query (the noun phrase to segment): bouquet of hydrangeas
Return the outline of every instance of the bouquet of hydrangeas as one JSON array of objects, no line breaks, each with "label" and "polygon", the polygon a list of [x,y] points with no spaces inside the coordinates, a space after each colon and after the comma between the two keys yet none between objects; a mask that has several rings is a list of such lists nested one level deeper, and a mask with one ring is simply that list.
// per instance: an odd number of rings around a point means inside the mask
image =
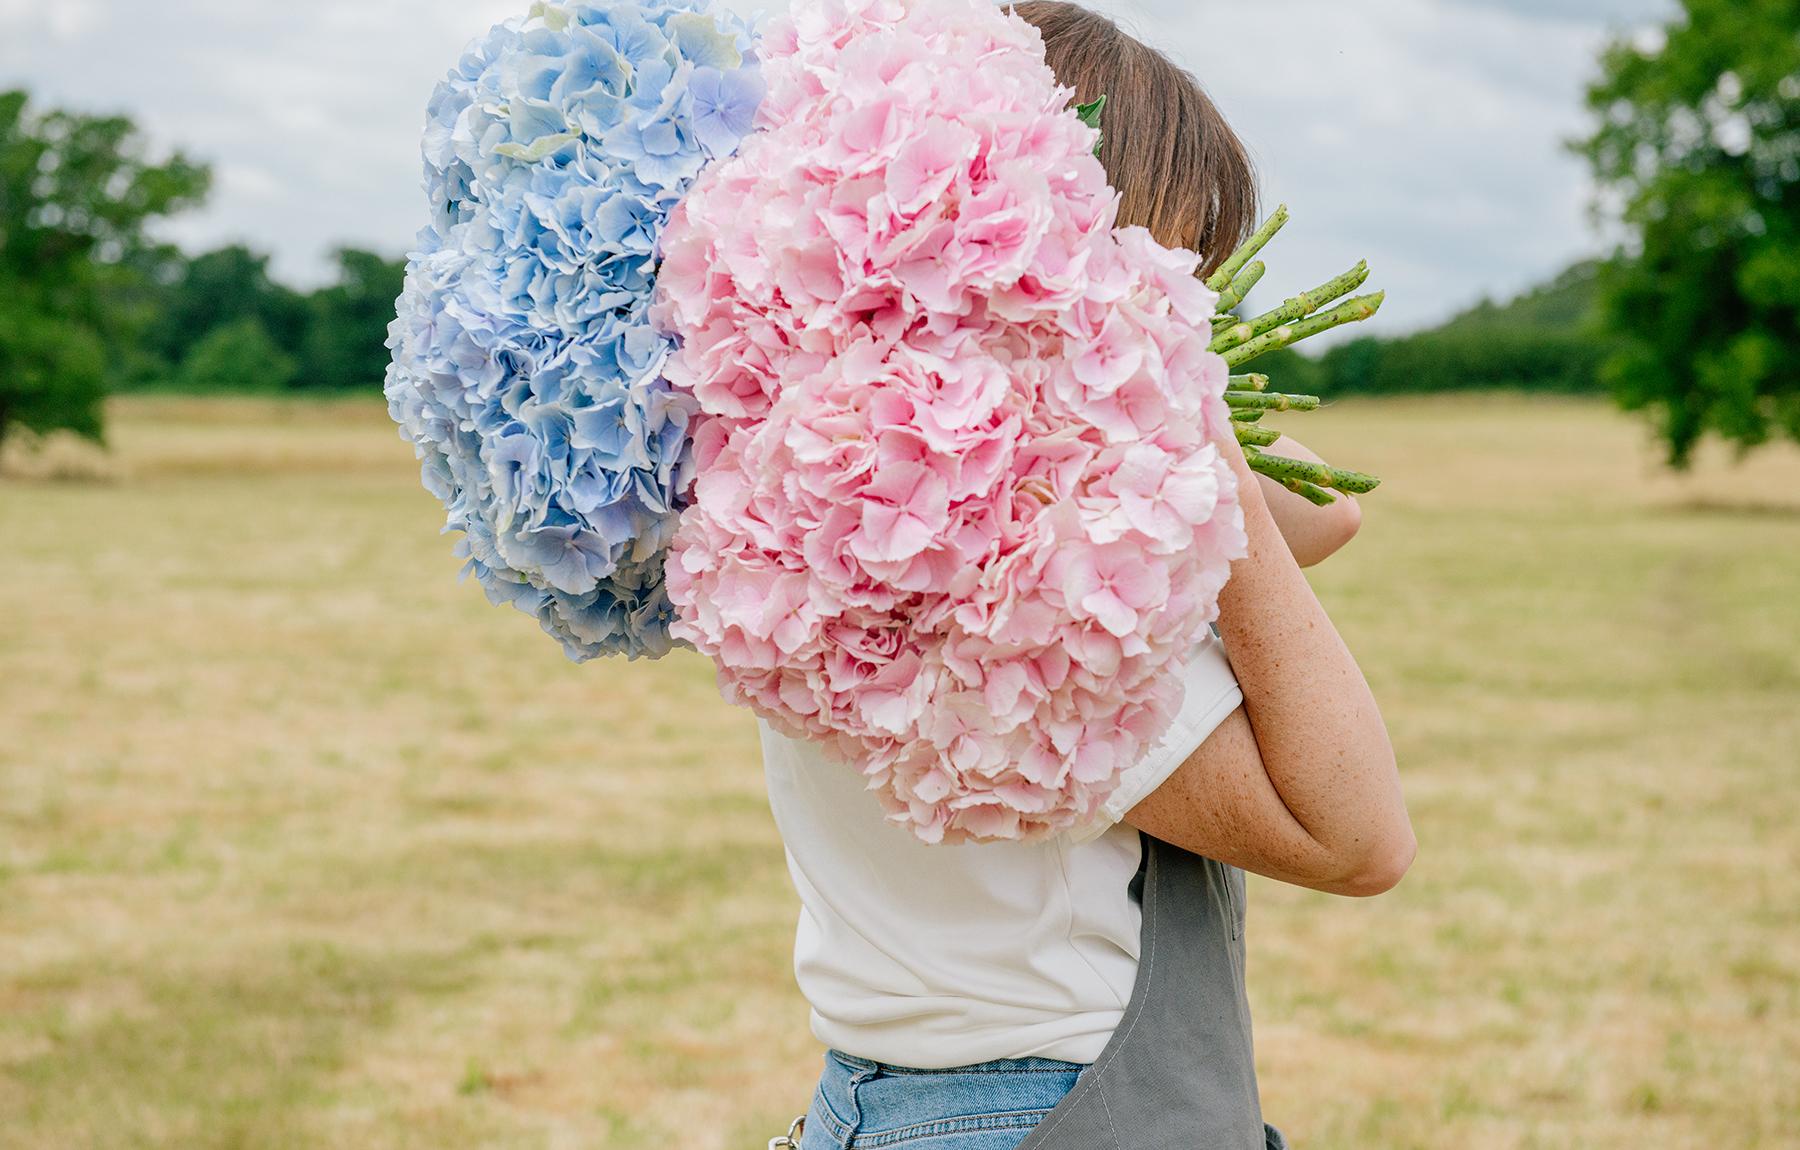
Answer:
[{"label": "bouquet of hydrangeas", "polygon": [[1091,107],[1072,108],[1029,24],[981,0],[834,0],[772,23],[760,41],[691,3],[543,6],[478,46],[435,99],[426,155],[436,221],[415,258],[396,331],[390,400],[491,597],[532,610],[574,655],[660,653],[683,641],[714,659],[724,693],[790,733],[815,739],[863,772],[893,818],[928,842],[1042,836],[1089,818],[1180,706],[1178,662],[1207,627],[1244,538],[1234,476],[1215,443],[1235,433],[1254,467],[1313,499],[1373,488],[1374,479],[1263,454],[1276,436],[1256,425],[1265,411],[1317,406],[1232,368],[1326,328],[1373,314],[1379,295],[1324,309],[1366,279],[1365,267],[1249,321],[1229,314],[1263,272],[1252,259],[1286,218],[1279,216],[1205,284],[1194,276],[1201,259],[1117,223]]}]

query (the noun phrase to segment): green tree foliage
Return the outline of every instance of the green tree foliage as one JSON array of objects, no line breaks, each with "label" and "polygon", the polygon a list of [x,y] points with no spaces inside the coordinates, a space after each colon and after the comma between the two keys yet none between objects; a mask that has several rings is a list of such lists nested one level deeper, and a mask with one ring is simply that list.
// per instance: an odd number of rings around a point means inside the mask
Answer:
[{"label": "green tree foliage", "polygon": [[291,356],[298,354],[306,333],[308,310],[304,296],[273,281],[268,272],[269,257],[235,244],[178,262],[170,269],[145,340],[149,349],[170,364],[182,364],[193,347],[216,328],[246,320],[255,320],[267,337]]},{"label": "green tree foliage", "polygon": [[386,346],[387,330],[404,283],[405,263],[362,250],[344,248],[336,253],[339,269],[338,281],[308,297],[305,336],[301,349],[302,373],[297,386],[320,390],[358,390],[379,389],[391,356]]},{"label": "green tree foliage", "polygon": [[64,429],[97,441],[102,438],[101,403],[106,391],[105,358],[101,337],[91,328],[62,320],[37,308],[20,305],[20,301],[0,298],[0,441],[10,428],[21,427],[40,434]]},{"label": "green tree foliage", "polygon": [[246,316],[214,328],[189,349],[181,365],[178,380],[183,390],[197,393],[282,391],[293,383],[299,370],[296,360],[282,350],[257,317]]},{"label": "green tree foliage", "polygon": [[200,204],[210,184],[207,170],[180,155],[152,160],[146,142],[129,119],[33,109],[23,91],[0,92],[0,439],[16,424],[41,433],[65,428],[98,440],[102,432],[99,402],[104,391],[108,343],[117,342],[119,314],[103,302],[162,248],[145,236],[146,224]]},{"label": "green tree foliage", "polygon": [[[243,377],[249,390],[268,391],[268,379],[281,378],[290,390],[319,392],[366,391],[380,387],[389,359],[385,336],[404,282],[405,262],[354,248],[337,251],[338,274],[335,281],[307,295],[275,282],[269,274],[269,256],[241,246],[230,246],[175,262],[158,276],[161,282],[147,308],[154,316],[145,327],[145,355],[159,366],[133,375],[126,386],[190,390],[196,378],[186,369],[190,357],[216,330],[250,321],[297,369]],[[226,385],[223,376],[207,384],[208,391]]]},{"label": "green tree foliage", "polygon": [[1501,306],[1486,301],[1436,329],[1393,340],[1359,340],[1336,348],[1324,358],[1331,393],[1427,393],[1486,390],[1574,393],[1597,391],[1599,370],[1608,346],[1595,332],[1597,267],[1584,263],[1566,271],[1554,281]]},{"label": "green tree foliage", "polygon": [[1683,11],[1654,41],[1620,40],[1604,51],[1601,77],[1588,92],[1597,127],[1579,146],[1591,162],[1606,205],[1616,208],[1631,240],[1603,280],[1603,315],[1622,345],[1606,362],[1606,377],[1626,407],[1654,412],[1674,465],[1685,465],[1698,441],[1711,432],[1748,449],[1782,433],[1800,439],[1800,0],[1684,0]]},{"label": "green tree foliage", "polygon": [[1396,340],[1361,339],[1331,350],[1320,363],[1327,381],[1322,386],[1332,394],[1370,393],[1407,394],[1487,390],[1509,390],[1576,394],[1595,391],[1603,353],[1593,340],[1580,334],[1517,328],[1498,328],[1491,330],[1449,330],[1429,332]]}]

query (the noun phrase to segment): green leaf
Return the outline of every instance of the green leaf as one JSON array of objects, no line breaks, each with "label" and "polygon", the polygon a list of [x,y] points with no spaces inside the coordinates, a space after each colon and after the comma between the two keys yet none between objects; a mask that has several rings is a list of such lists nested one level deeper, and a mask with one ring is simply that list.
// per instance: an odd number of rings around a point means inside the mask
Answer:
[{"label": "green leaf", "polygon": [[[1109,98],[1103,94],[1092,102],[1076,105],[1076,110],[1083,124],[1097,131],[1101,131],[1101,118]],[[1096,143],[1095,156],[1101,155],[1104,145],[1104,138]]]},{"label": "green leaf", "polygon": [[1076,110],[1083,123],[1096,130],[1100,130],[1102,113],[1107,103],[1108,96],[1102,95],[1091,102],[1077,105]]}]

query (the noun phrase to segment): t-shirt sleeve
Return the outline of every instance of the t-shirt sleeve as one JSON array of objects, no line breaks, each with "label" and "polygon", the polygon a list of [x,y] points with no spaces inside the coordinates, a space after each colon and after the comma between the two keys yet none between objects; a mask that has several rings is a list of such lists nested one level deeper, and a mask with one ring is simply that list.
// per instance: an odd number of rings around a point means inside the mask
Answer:
[{"label": "t-shirt sleeve", "polygon": [[1189,654],[1183,668],[1185,692],[1183,703],[1169,731],[1140,761],[1125,772],[1120,783],[1092,821],[1065,832],[1076,844],[1096,839],[1122,821],[1129,811],[1158,789],[1244,701],[1240,688],[1221,639],[1209,631]]}]

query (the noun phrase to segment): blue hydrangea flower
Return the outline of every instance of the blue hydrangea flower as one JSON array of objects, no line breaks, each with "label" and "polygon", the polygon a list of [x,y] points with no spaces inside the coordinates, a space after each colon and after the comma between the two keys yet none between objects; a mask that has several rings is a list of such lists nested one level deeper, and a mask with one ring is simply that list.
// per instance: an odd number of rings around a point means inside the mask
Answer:
[{"label": "blue hydrangea flower", "polygon": [[538,3],[531,15],[499,26],[470,47],[429,102],[423,151],[430,220],[413,255],[389,343],[394,353],[386,388],[391,413],[422,462],[423,485],[446,507],[446,531],[462,533],[457,552],[494,602],[528,612],[579,661],[607,654],[659,657],[672,647],[662,566],[691,482],[691,399],[672,390],[661,373],[672,344],[649,320],[662,227],[705,164],[734,152],[751,127],[764,92],[747,25],[703,0]]}]

